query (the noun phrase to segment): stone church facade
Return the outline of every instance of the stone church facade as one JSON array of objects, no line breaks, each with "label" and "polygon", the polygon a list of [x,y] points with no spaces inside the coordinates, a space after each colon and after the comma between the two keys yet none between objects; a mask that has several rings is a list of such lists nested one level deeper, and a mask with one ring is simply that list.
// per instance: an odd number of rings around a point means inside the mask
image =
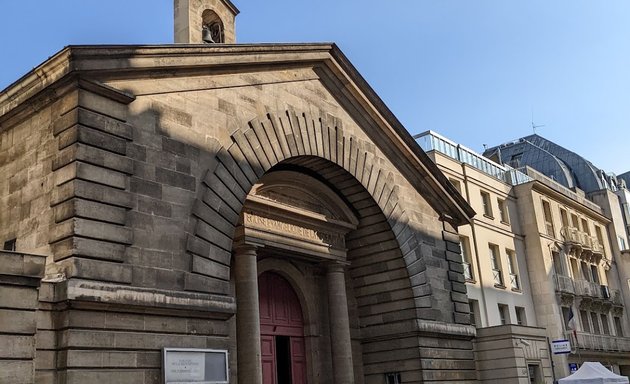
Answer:
[{"label": "stone church facade", "polygon": [[176,41],[183,44],[159,46],[77,46],[64,49],[0,93],[0,238],[7,250],[0,253],[0,333],[0,383],[161,383],[164,376],[163,348],[227,350],[230,383],[314,383],[474,382],[476,377],[469,313],[457,229],[475,214],[334,44],[205,44],[206,38],[233,43],[235,6],[224,0],[176,1]]}]

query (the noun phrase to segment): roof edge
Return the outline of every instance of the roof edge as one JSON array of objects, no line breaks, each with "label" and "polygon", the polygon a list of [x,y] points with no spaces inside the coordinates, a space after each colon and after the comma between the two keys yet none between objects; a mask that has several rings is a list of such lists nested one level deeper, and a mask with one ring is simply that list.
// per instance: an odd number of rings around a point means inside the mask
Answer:
[{"label": "roof edge", "polygon": [[[363,98],[381,123],[383,138],[393,144],[407,161],[396,165],[417,191],[433,191],[441,202],[435,209],[439,212],[444,212],[443,219],[457,225],[467,224],[475,214],[474,210],[458,192],[419,146],[397,118],[342,52],[335,43],[264,44],[219,44],[215,45],[199,44],[137,45],[94,45],[68,46],[0,92],[0,121],[23,103],[70,74],[102,73],[127,70],[132,71],[148,69],[155,63],[148,61],[157,57],[171,55],[170,60],[160,60],[159,68],[186,68],[228,65],[262,65],[275,63],[314,62],[324,63],[347,87],[347,78],[354,84],[353,97]],[[121,59],[129,59],[125,68],[120,66]],[[238,62],[233,59],[237,54],[240,58]]]}]

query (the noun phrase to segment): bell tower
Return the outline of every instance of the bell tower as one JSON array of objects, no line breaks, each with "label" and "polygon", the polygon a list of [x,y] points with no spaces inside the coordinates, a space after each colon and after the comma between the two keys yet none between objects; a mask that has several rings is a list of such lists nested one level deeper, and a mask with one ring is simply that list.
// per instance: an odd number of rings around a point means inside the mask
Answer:
[{"label": "bell tower", "polygon": [[235,18],[239,11],[230,0],[174,0],[174,27],[175,43],[190,44],[205,44],[224,43],[231,44],[236,43],[235,30]]}]

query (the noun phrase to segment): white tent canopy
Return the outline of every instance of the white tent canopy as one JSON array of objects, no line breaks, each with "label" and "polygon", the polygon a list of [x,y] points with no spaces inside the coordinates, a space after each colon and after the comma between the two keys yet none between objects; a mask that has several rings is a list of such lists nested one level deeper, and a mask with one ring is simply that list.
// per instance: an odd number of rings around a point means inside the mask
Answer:
[{"label": "white tent canopy", "polygon": [[559,380],[559,384],[581,384],[616,383],[629,383],[629,378],[615,374],[606,368],[599,362],[586,362],[573,374]]}]

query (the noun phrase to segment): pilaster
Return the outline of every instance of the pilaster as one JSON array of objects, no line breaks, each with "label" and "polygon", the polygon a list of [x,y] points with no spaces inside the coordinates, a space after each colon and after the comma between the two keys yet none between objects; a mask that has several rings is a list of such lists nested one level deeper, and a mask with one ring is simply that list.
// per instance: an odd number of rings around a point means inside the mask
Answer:
[{"label": "pilaster", "polygon": [[68,278],[73,277],[120,283],[131,283],[131,267],[124,264],[125,249],[132,241],[132,229],[128,227],[127,213],[132,207],[132,199],[129,190],[129,180],[133,170],[132,160],[127,155],[127,145],[132,139],[132,126],[127,123],[127,104],[134,100],[132,96],[96,83],[78,81],[78,87],[57,101],[59,117],[53,122],[53,134],[56,138],[58,151],[53,160],[54,187],[51,201],[54,217],[49,236],[54,261]]},{"label": "pilaster", "polygon": [[237,316],[236,320],[237,330],[237,342],[238,378],[240,384],[262,384],[261,348],[260,321],[257,263],[257,250],[256,246],[242,245],[236,248],[234,252],[234,270],[236,286]]},{"label": "pilaster", "polygon": [[352,358],[352,351],[347,298],[345,276],[345,266],[337,262],[331,262],[327,266],[328,305],[329,311],[330,331],[332,355],[333,372],[334,384],[350,384],[354,383],[354,374]]}]

